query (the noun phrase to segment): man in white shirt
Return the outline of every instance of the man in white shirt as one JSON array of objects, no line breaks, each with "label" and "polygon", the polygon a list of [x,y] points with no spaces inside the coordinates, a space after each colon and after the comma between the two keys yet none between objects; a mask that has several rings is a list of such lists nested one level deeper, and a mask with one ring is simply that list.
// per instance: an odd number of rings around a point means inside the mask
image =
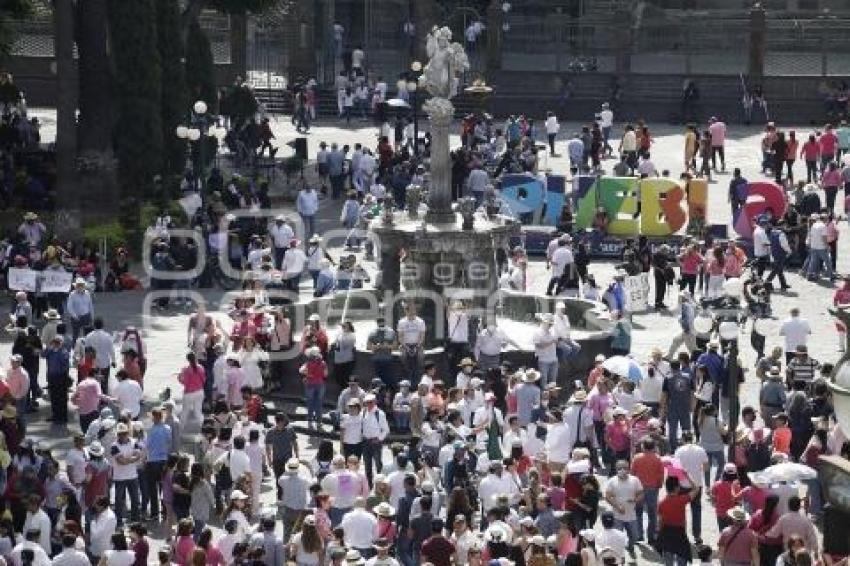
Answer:
[{"label": "man in white shirt", "polygon": [[41,507],[41,497],[36,494],[30,494],[27,501],[27,513],[22,531],[25,533],[31,531],[39,531],[38,543],[47,554],[52,553],[51,540],[52,523],[46,512]]},{"label": "man in white shirt", "polygon": [[549,465],[553,472],[562,472],[571,458],[572,447],[575,440],[575,433],[563,419],[563,413],[559,410],[553,409],[552,414],[554,421],[549,428],[546,439],[545,444]]},{"label": "man in white shirt", "polygon": [[511,339],[497,326],[495,321],[491,320],[484,329],[480,330],[477,336],[474,348],[474,357],[478,362],[478,366],[481,371],[486,373],[492,368],[499,366],[501,353],[504,346],[511,343],[515,348],[520,349],[516,342]]},{"label": "man in white shirt", "polygon": [[501,493],[503,484],[501,476],[503,472],[502,462],[494,461],[489,464],[488,473],[479,483],[478,492],[485,514],[491,510],[496,506],[496,496]]},{"label": "man in white shirt", "polygon": [[762,277],[770,261],[771,246],[769,237],[766,230],[768,223],[767,218],[760,218],[753,232],[753,253],[755,260],[755,270],[759,277]]},{"label": "man in white shirt", "polygon": [[483,203],[486,190],[490,184],[490,178],[488,172],[483,168],[483,164],[479,163],[469,172],[467,180],[467,185],[470,195],[474,197],[476,206],[477,207]]},{"label": "man in white shirt", "polygon": [[636,505],[643,500],[643,487],[639,479],[629,472],[629,462],[625,460],[620,460],[615,463],[617,474],[606,482],[603,490],[606,501],[610,504],[613,510],[615,525],[625,530],[628,538],[628,549],[631,554],[638,533],[637,522]]},{"label": "man in white shirt", "polygon": [[550,151],[550,155],[555,158],[557,155],[555,151],[555,143],[557,135],[560,129],[560,125],[557,118],[554,113],[550,111],[551,112],[547,112],[547,118],[544,125],[546,130]]},{"label": "man in white shirt", "polygon": [[130,413],[132,419],[137,419],[141,411],[141,404],[144,394],[142,389],[138,382],[130,378],[125,370],[119,370],[116,374],[117,384],[112,396],[116,399],[122,413],[125,411]]},{"label": "man in white shirt", "polygon": [[389,432],[389,428],[384,411],[378,408],[375,395],[371,393],[364,396],[365,408],[362,431],[363,439],[363,464],[370,487],[372,485],[373,469],[373,463],[376,472],[380,474],[383,468],[382,461],[382,445]]},{"label": "man in white shirt", "polygon": [[406,316],[398,321],[397,333],[401,351],[401,359],[405,372],[404,379],[408,379],[413,385],[418,385],[422,373],[423,345],[426,335],[427,328],[423,319],[417,316],[415,306],[410,302],[406,307]]},{"label": "man in white shirt", "polygon": [[362,497],[357,497],[354,502],[354,508],[343,516],[340,525],[344,533],[344,541],[347,548],[359,550],[361,554],[371,555],[372,545],[376,537],[378,523],[375,516],[365,510],[365,499]]},{"label": "man in white shirt", "polygon": [[809,251],[807,261],[808,268],[806,276],[810,281],[819,278],[822,263],[826,271],[827,276],[830,280],[834,280],[834,276],[828,243],[826,223],[828,219],[828,215],[822,212],[820,217],[811,224],[807,240]]},{"label": "man in white shirt", "polygon": [[318,194],[310,185],[306,185],[303,189],[299,191],[296,201],[296,208],[301,218],[304,225],[304,237],[307,241],[315,232],[315,216],[318,210]]},{"label": "man in white shirt", "polygon": [[631,539],[621,529],[616,527],[615,522],[615,517],[612,511],[606,510],[600,514],[600,521],[602,525],[601,531],[597,532],[595,536],[596,541],[594,547],[598,549],[597,553],[602,554],[603,549],[606,553],[611,553],[617,560],[617,564],[625,564],[626,549]]},{"label": "man in white shirt", "polygon": [[447,315],[448,337],[448,342],[446,346],[446,351],[450,368],[459,367],[462,359],[469,355],[469,316],[465,304],[461,301],[451,301]]},{"label": "man in white shirt", "polygon": [[609,142],[611,129],[613,125],[614,115],[608,102],[603,103],[600,111],[598,115],[598,123],[603,136],[603,151],[609,155],[614,151]]},{"label": "man in white shirt", "polygon": [[294,232],[290,225],[286,222],[286,218],[282,215],[277,215],[273,224],[269,229],[269,233],[272,239],[275,267],[276,269],[280,270],[282,265],[283,260],[286,253],[294,236]]},{"label": "man in white shirt", "polygon": [[584,447],[594,446],[596,441],[592,409],[586,406],[587,400],[587,394],[584,390],[578,389],[570,398],[568,402],[569,404],[564,412],[563,419],[571,431],[571,438],[570,443],[572,448],[576,442],[581,443]]},{"label": "man in white shirt", "polygon": [[112,336],[104,330],[104,324],[101,318],[94,319],[94,330],[85,337],[85,343],[86,347],[92,347],[95,351],[95,361],[94,366],[100,382],[103,394],[108,394],[109,377],[110,367],[115,367],[116,363]]},{"label": "man in white shirt", "polygon": [[89,553],[96,559],[91,562],[96,564],[106,551],[111,550],[111,538],[118,526],[115,513],[110,509],[108,496],[104,496],[97,500],[94,507],[94,514],[89,531]]},{"label": "man in white shirt", "polygon": [[307,259],[305,252],[298,246],[298,241],[293,239],[290,244],[290,248],[283,258],[281,269],[284,288],[297,295],[299,292],[299,286],[301,277],[306,267]]},{"label": "man in white shirt", "polygon": [[358,46],[351,52],[351,66],[353,71],[359,76],[363,76],[363,65],[365,57],[365,53],[362,47]]},{"label": "man in white shirt", "polygon": [[67,532],[62,535],[62,544],[63,548],[61,552],[54,557],[51,562],[51,566],[91,566],[91,563],[85,553],[76,548],[77,538],[75,533]]},{"label": "man in white shirt", "polygon": [[561,289],[560,282],[565,272],[574,261],[574,256],[569,244],[571,239],[568,235],[563,235],[558,240],[558,247],[551,253],[550,266],[551,271],[550,280],[547,289],[547,295],[557,294]]},{"label": "man in white shirt", "polygon": [[214,465],[215,472],[220,470],[222,466],[227,466],[230,470],[230,477],[235,479],[241,477],[245,472],[250,472],[251,468],[250,458],[245,450],[245,446],[246,442],[244,436],[236,436],[233,440],[233,448],[220,456],[216,461]]},{"label": "man in white shirt", "polygon": [[783,321],[780,327],[780,335],[784,336],[785,348],[786,364],[790,362],[794,357],[798,346],[802,345],[807,346],[808,337],[812,334],[811,326],[808,321],[800,316],[800,309],[794,306],[790,311],[790,316]]},{"label": "man in white shirt", "polygon": [[130,431],[128,426],[120,421],[116,427],[117,439],[110,449],[112,472],[112,478],[115,490],[115,513],[119,528],[123,523],[123,518],[125,511],[125,499],[129,493],[131,522],[139,521],[140,495],[138,473],[138,465],[143,459],[143,451],[136,441],[130,438]]},{"label": "man in white shirt", "polygon": [[19,543],[12,549],[11,556],[12,566],[23,566],[21,555],[24,550],[32,550],[34,557],[31,566],[47,566],[51,564],[49,556],[38,542],[41,535],[40,531],[36,530],[28,530],[24,529],[24,540]]},{"label": "man in white shirt", "polygon": [[540,386],[544,390],[549,382],[557,383],[558,367],[557,353],[556,350],[557,338],[553,330],[554,316],[550,313],[546,313],[541,316],[541,320],[539,328],[533,335],[533,342],[535,349],[535,355],[541,376]]},{"label": "man in white shirt", "polygon": [[346,460],[344,456],[337,454],[332,461],[332,471],[321,480],[321,488],[331,496],[331,506],[329,513],[332,524],[339,524],[343,516],[351,510],[358,495],[358,477],[346,468]]},{"label": "man in white shirt", "polygon": [[624,134],[621,140],[619,150],[622,156],[626,158],[626,162],[633,173],[637,163],[637,140],[634,128],[630,123],[625,126]]},{"label": "man in white shirt", "polygon": [[[673,457],[678,460],[692,482],[700,488],[700,492],[691,499],[691,522],[693,535],[697,542],[701,541],[701,500],[704,476],[709,467],[709,460],[705,450],[694,443],[693,432],[684,430],[681,437],[682,445],[677,448]],[[689,482],[682,487],[692,487]]]}]

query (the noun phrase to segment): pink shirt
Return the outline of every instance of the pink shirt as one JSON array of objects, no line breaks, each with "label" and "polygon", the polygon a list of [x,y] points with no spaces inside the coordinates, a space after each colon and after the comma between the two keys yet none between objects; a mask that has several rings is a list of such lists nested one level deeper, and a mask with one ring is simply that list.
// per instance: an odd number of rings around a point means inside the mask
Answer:
[{"label": "pink shirt", "polygon": [[195,544],[193,538],[190,536],[179,536],[174,546],[174,562],[182,566],[188,565],[191,560],[191,555],[195,548]]},{"label": "pink shirt", "polygon": [[740,276],[742,271],[742,264],[739,258],[733,253],[726,253],[724,257],[724,275],[736,277]]},{"label": "pink shirt", "polygon": [[26,371],[21,367],[13,369],[10,369],[7,373],[6,383],[12,396],[17,400],[24,398],[28,394],[30,386],[30,379]]},{"label": "pink shirt", "polygon": [[817,160],[819,155],[820,149],[817,142],[806,141],[802,148],[802,152],[805,160],[812,161]]},{"label": "pink shirt", "polygon": [[821,155],[831,156],[835,154],[838,141],[838,139],[833,132],[825,132],[818,140]]},{"label": "pink shirt", "polygon": [[231,367],[227,371],[227,387],[226,400],[229,405],[234,406],[242,406],[243,403],[241,395],[241,389],[243,381],[243,374],[241,368]]},{"label": "pink shirt", "polygon": [[726,126],[724,122],[717,121],[709,126],[709,130],[711,137],[711,145],[714,147],[718,147],[723,146],[725,142],[726,130]]},{"label": "pink shirt", "polygon": [[613,396],[609,393],[602,395],[598,391],[591,394],[588,399],[588,407],[592,410],[593,421],[603,421],[606,410],[614,404]]},{"label": "pink shirt", "polygon": [[606,436],[609,440],[608,444],[610,448],[616,451],[625,451],[629,449],[630,445],[629,429],[627,423],[621,423],[615,420],[615,421],[608,424],[606,428]]},{"label": "pink shirt", "polygon": [[181,372],[177,380],[184,386],[184,393],[191,393],[202,390],[206,378],[205,371],[202,366],[197,365],[193,368],[191,365],[187,365]]},{"label": "pink shirt", "polygon": [[82,380],[77,386],[75,396],[75,404],[77,405],[79,414],[84,415],[92,413],[98,409],[102,394],[100,383],[91,376]]},{"label": "pink shirt", "polygon": [[700,266],[703,263],[704,259],[699,253],[688,253],[680,257],[681,272],[684,274],[697,274]]},{"label": "pink shirt", "polygon": [[825,187],[837,187],[841,185],[841,172],[837,169],[827,169],[822,176],[822,185]]}]

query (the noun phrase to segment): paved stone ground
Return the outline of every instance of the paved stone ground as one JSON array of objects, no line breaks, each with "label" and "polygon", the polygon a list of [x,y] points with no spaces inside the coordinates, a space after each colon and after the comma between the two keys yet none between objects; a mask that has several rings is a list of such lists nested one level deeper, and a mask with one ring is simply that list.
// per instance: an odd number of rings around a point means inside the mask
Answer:
[{"label": "paved stone ground", "polygon": [[[131,324],[144,328],[150,362],[146,380],[146,397],[153,401],[161,389],[171,385],[176,391],[174,373],[179,369],[185,353],[188,312],[174,312],[145,317],[145,292],[98,295],[95,302],[98,314],[106,317],[109,329],[115,330]],[[785,295],[775,295],[774,312],[781,319],[792,306],[798,306],[814,328],[809,350],[817,360],[837,361],[837,337],[826,308],[831,304],[832,288],[828,285],[809,282],[792,273],[788,278],[793,290]],[[671,335],[678,332],[674,310],[666,313],[641,313],[634,317],[633,353],[642,360],[653,345],[666,346]],[[727,147],[727,170],[740,166],[749,180],[759,179],[759,128],[731,127]],[[680,129],[662,126],[655,129],[654,161],[659,170],[667,168],[677,177],[683,160],[683,137]],[[321,140],[352,144],[356,142],[371,144],[375,141],[375,129],[358,124],[351,129],[320,121],[309,134],[311,158]],[[44,421],[48,411],[44,408],[31,421],[31,435],[61,456],[69,445],[71,431],[78,430],[75,424],[67,428],[55,427]],[[712,222],[729,222],[729,211],[726,199],[729,174],[719,176],[709,189],[709,217]],[[712,508],[706,504],[703,513],[703,539],[710,544],[716,544],[717,532]],[[324,201],[319,230],[336,227],[338,223],[338,204]],[[531,263],[531,290],[542,292],[548,279],[542,262],[536,260]],[[758,383],[751,370],[742,389],[742,404],[756,403]],[[278,118],[275,124],[277,142],[282,144],[296,135],[287,118]],[[613,271],[613,264],[592,263],[590,269],[601,286],[608,282]],[[838,272],[850,271],[847,237],[839,239]],[[778,334],[779,320],[768,321],[767,349],[783,343]],[[43,121],[45,142],[52,138],[53,113],[38,111]],[[742,355],[746,367],[752,367],[754,359],[747,335],[742,335]],[[299,439],[303,456],[311,458],[316,446],[304,437]],[[566,158],[549,159],[548,164],[557,173],[567,171]],[[10,345],[7,334],[0,343],[0,358],[6,363]],[[273,502],[273,487],[269,479],[264,486],[263,502]],[[222,299],[222,292],[206,292],[205,296],[212,306]],[[638,554],[640,562],[653,560],[653,555],[641,550]],[[163,532],[155,529],[153,535],[156,543],[162,542]],[[572,133],[575,124],[565,124],[561,131],[565,134]],[[802,164],[797,164],[797,176],[803,172]],[[801,134],[809,130],[804,127],[798,130]],[[675,308],[675,302],[668,300],[670,306]]]}]

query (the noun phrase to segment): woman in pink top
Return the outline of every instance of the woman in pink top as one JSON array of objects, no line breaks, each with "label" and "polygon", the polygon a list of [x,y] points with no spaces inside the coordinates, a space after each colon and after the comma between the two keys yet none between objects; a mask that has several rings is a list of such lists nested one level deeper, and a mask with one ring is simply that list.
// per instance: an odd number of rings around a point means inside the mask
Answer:
[{"label": "woman in pink top", "polygon": [[835,162],[830,162],[823,173],[821,180],[822,187],[825,193],[826,201],[826,208],[830,213],[834,213],[836,198],[838,190],[842,183],[841,174]]},{"label": "woman in pink top", "polygon": [[192,536],[193,528],[193,521],[189,518],[181,520],[178,525],[177,532],[178,535],[173,544],[172,550],[173,562],[181,566],[189,566],[192,553],[195,549],[195,543]]},{"label": "woman in pink top", "polygon": [[807,183],[813,182],[817,177],[817,165],[820,154],[820,148],[817,142],[814,134],[811,134],[806,142],[802,146],[800,155],[806,161],[807,179]]},{"label": "woman in pink top", "polygon": [[191,416],[194,422],[201,423],[203,419],[202,407],[204,398],[204,385],[206,378],[206,373],[203,367],[197,363],[195,353],[189,352],[186,357],[188,365],[182,369],[178,376],[178,380],[183,386],[183,396],[181,420],[184,426],[190,421]]},{"label": "woman in pink top", "polygon": [[793,176],[793,167],[796,159],[799,146],[795,131],[791,130],[788,135],[788,138],[786,142],[786,148],[785,163],[787,167],[787,175],[789,182],[793,184],[794,177]]},{"label": "woman in pink top", "polygon": [[719,245],[716,245],[709,251],[705,267],[708,278],[707,289],[706,293],[708,298],[714,298],[719,297],[722,293],[722,288],[724,280],[724,270],[725,260],[723,250]]},{"label": "woman in pink top", "polygon": [[699,252],[698,246],[695,244],[688,246],[684,253],[679,256],[679,261],[681,269],[680,283],[679,284],[680,290],[684,290],[687,287],[692,296],[694,295],[698,273],[701,265],[704,261],[703,257]]},{"label": "woman in pink top", "polygon": [[723,273],[726,279],[740,277],[743,269],[742,261],[736,253],[734,248],[731,244],[727,249],[724,255]]},{"label": "woman in pink top", "polygon": [[[839,237],[839,233],[834,212],[830,212],[828,218],[826,225],[826,238],[828,247],[830,251],[833,273],[836,269],[837,259],[837,242]],[[834,163],[829,165],[834,167]]]},{"label": "woman in pink top", "polygon": [[[833,297],[833,302],[834,306],[845,305],[850,305],[850,276],[845,276],[843,279],[843,285],[837,289]],[[839,350],[843,351],[845,347],[845,338],[847,330],[843,323],[836,319],[836,327],[839,339]]]},{"label": "woman in pink top", "polygon": [[818,143],[820,151],[821,165],[821,170],[825,169],[826,165],[834,160],[838,143],[838,139],[834,132],[833,128],[831,124],[826,124],[825,131],[818,140]]}]

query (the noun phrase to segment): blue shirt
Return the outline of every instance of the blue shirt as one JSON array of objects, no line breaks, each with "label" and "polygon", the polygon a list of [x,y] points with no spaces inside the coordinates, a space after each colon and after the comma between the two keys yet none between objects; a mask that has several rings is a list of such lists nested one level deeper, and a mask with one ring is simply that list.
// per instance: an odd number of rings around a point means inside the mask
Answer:
[{"label": "blue shirt", "polygon": [[161,423],[153,425],[148,434],[147,439],[148,461],[155,462],[166,462],[172,449],[172,437],[171,428],[165,424]]},{"label": "blue shirt", "polygon": [[697,360],[697,365],[705,365],[709,376],[714,383],[721,383],[724,378],[724,360],[718,353],[710,351],[700,355]]},{"label": "blue shirt", "polygon": [[341,151],[337,150],[338,151],[332,151],[328,153],[327,160],[328,169],[329,175],[334,176],[343,175],[343,169],[345,157]]}]

